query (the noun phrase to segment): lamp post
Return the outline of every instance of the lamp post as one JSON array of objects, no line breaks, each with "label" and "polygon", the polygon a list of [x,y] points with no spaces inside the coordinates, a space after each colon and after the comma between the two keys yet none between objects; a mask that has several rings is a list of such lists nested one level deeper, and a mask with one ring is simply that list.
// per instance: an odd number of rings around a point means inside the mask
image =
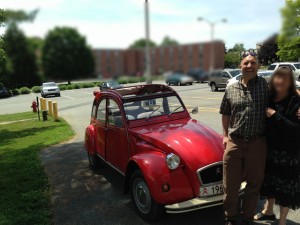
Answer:
[{"label": "lamp post", "polygon": [[219,21],[215,22],[212,22],[201,17],[198,17],[198,21],[203,21],[207,22],[210,26],[211,32],[210,34],[211,38],[210,57],[210,65],[209,69],[211,72],[214,68],[214,42],[213,44],[214,38],[214,29],[216,24],[222,22],[222,23],[226,23],[227,21],[228,20],[224,18]]},{"label": "lamp post", "polygon": [[146,41],[145,50],[145,70],[144,75],[147,84],[151,84],[152,83],[150,78],[151,74],[151,60],[150,47],[149,42],[150,44],[150,33],[149,16],[149,4],[148,0],[145,0],[145,37]]}]

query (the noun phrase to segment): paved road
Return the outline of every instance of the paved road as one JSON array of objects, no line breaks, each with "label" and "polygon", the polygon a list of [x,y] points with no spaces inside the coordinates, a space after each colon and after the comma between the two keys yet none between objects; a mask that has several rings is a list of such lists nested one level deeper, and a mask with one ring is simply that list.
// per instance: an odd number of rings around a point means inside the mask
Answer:
[{"label": "paved road", "polygon": [[[60,116],[64,117],[73,127],[77,134],[74,140],[57,146],[53,146],[41,152],[41,158],[53,189],[52,199],[54,218],[54,224],[59,225],[91,225],[95,224],[108,225],[125,225],[133,224],[139,225],[150,224],[141,220],[136,214],[129,197],[122,194],[123,178],[109,167],[105,166],[95,173],[89,169],[86,155],[83,149],[83,139],[84,129],[89,122],[90,111],[93,98],[92,91],[97,89],[84,89],[80,90],[63,91],[61,98],[50,98],[58,102]],[[198,105],[199,109],[199,114],[192,116],[199,120],[221,133],[221,126],[220,117],[218,110],[223,92],[212,93],[206,84],[195,84],[190,86],[173,87],[178,91],[189,110]],[[222,225],[222,207],[217,207],[183,214],[167,215],[158,222],[152,224],[167,225],[197,224],[206,225]],[[30,110],[30,105],[35,96],[31,95],[23,95],[7,99],[0,99],[1,108],[0,114],[19,112]],[[291,212],[289,225],[299,225],[300,217],[300,211]]]}]

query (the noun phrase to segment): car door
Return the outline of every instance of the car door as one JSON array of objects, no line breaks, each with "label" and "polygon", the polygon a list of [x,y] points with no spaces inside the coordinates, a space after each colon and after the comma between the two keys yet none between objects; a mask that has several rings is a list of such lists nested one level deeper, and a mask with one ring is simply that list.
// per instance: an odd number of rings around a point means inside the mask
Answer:
[{"label": "car door", "polygon": [[107,105],[107,116],[106,139],[106,160],[117,169],[123,173],[125,173],[126,168],[129,157],[128,137],[124,117],[117,102],[111,98],[108,98]]},{"label": "car door", "polygon": [[104,159],[106,158],[105,154],[105,150],[106,128],[106,103],[107,99],[106,98],[102,98],[96,106],[97,108],[95,117],[94,124],[96,135],[95,145],[95,149],[98,155]]},{"label": "car door", "polygon": [[224,88],[226,87],[227,83],[227,82],[231,77],[228,73],[227,71],[223,71],[222,74],[221,81],[220,79],[219,87]]}]

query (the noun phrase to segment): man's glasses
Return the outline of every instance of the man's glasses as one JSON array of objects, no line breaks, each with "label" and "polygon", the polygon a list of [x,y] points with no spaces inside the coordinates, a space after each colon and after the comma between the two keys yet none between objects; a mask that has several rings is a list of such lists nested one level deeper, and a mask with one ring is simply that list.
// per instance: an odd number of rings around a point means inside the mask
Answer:
[{"label": "man's glasses", "polygon": [[242,59],[247,58],[245,57],[250,56],[257,57],[257,53],[253,52],[247,52],[242,55]]}]

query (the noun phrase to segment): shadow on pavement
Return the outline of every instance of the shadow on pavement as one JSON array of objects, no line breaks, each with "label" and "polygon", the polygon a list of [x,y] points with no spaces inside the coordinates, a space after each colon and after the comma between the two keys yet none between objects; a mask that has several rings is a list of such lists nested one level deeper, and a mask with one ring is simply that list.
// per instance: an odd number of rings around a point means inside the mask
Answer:
[{"label": "shadow on pavement", "polygon": [[[56,225],[92,225],[96,224],[107,225],[140,225],[149,224],[139,218],[128,195],[123,196],[123,187],[124,181],[123,176],[107,166],[103,166],[98,172],[93,172],[89,167],[86,153],[83,147],[83,142],[70,142],[48,148],[42,151],[40,156],[49,180],[52,190],[52,196],[51,200],[53,213],[53,223]],[[222,207],[216,207],[182,214],[168,214],[153,224],[158,225],[219,225],[223,225],[223,216]],[[291,225],[298,225],[295,223],[288,223]]]}]

